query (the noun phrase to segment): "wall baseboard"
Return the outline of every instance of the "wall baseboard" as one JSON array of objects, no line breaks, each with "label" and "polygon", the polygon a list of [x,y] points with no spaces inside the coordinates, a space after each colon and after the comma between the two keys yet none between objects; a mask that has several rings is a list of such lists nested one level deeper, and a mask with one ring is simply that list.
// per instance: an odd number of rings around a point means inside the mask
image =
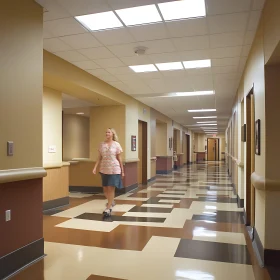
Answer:
[{"label": "wall baseboard", "polygon": [[69,204],[69,197],[67,196],[68,197],[64,197],[57,199],[43,202],[43,211],[47,211],[52,209],[65,206]]},{"label": "wall baseboard", "polygon": [[158,170],[157,169],[156,174],[163,175],[169,174],[172,173],[173,170]]},{"label": "wall baseboard", "polygon": [[265,262],[264,261],[264,248],[262,243],[260,239],[257,231],[255,227],[253,230],[253,239],[252,243],[255,255],[256,255],[258,261],[260,266],[263,267],[264,267]]},{"label": "wall baseboard", "polygon": [[9,254],[0,258],[0,279],[4,279],[18,272],[23,268],[27,266],[38,259],[44,257],[44,239],[42,238],[40,239],[35,241]]},{"label": "wall baseboard", "polygon": [[149,183],[156,180],[156,176],[153,177],[149,179],[148,178],[148,183]]}]

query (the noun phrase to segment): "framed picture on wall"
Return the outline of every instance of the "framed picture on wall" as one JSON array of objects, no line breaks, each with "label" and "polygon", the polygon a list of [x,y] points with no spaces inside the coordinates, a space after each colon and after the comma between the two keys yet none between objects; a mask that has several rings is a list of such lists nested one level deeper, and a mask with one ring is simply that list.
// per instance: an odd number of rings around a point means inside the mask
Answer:
[{"label": "framed picture on wall", "polygon": [[256,155],[260,155],[260,119],[258,119],[255,123],[255,153]]},{"label": "framed picture on wall", "polygon": [[131,136],[131,151],[136,151],[136,136]]},{"label": "framed picture on wall", "polygon": [[244,124],[241,128],[241,140],[242,142],[246,142],[246,124]]}]

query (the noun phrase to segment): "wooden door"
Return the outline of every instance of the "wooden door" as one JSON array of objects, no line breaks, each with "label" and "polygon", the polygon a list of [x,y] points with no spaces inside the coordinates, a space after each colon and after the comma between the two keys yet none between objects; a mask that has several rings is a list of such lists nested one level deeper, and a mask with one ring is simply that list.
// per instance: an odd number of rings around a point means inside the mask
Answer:
[{"label": "wooden door", "polygon": [[215,161],[215,156],[216,152],[215,147],[215,139],[209,138],[208,137],[207,154],[207,160],[210,161]]},{"label": "wooden door", "polygon": [[148,144],[147,139],[148,141],[147,128],[147,122],[142,122],[142,184],[147,184],[148,180],[148,159]]},{"label": "wooden door", "polygon": [[190,161],[190,136],[188,135],[186,135],[186,147],[187,145],[186,150],[186,162],[189,163]]},{"label": "wooden door", "polygon": [[219,160],[220,145],[219,140],[220,139],[214,139],[215,141],[215,149],[216,153],[215,156],[215,160]]},{"label": "wooden door", "polygon": [[143,160],[142,157],[143,151],[142,143],[143,131],[142,123],[140,120],[138,123],[138,156],[139,160],[138,165],[138,183],[141,184],[142,184],[142,164]]}]

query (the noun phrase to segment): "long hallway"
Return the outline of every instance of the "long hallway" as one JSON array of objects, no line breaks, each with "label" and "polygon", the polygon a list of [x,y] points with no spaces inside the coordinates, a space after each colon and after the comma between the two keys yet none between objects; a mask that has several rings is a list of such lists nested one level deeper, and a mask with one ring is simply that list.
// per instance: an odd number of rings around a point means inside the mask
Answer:
[{"label": "long hallway", "polygon": [[71,193],[69,207],[50,212],[44,217],[45,258],[23,271],[11,279],[31,280],[86,279],[142,279],[155,279],[226,280],[238,279],[243,280],[266,280],[270,279],[266,270],[259,267],[255,258],[250,240],[243,223],[243,209],[237,207],[235,194],[223,163],[205,163],[186,166],[170,175],[158,175],[156,181],[147,186],[138,188],[137,191],[124,194],[117,197],[112,217],[102,221],[102,212],[105,206],[105,198],[100,194],[94,194]]}]

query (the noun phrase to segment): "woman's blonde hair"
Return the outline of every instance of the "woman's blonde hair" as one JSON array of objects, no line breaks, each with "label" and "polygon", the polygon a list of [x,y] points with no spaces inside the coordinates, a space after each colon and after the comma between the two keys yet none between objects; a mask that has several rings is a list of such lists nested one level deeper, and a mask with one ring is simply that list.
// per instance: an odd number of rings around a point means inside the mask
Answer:
[{"label": "woman's blonde hair", "polygon": [[115,130],[116,129],[110,128],[109,128],[111,131],[113,135],[113,141],[114,141],[118,142],[119,140],[118,141],[118,136]]}]

